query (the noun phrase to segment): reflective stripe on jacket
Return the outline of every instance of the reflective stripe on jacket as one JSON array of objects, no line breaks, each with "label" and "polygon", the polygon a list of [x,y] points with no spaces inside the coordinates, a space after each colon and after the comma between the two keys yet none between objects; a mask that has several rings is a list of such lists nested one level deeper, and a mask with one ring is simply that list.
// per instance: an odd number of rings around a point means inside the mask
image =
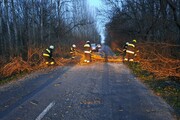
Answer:
[{"label": "reflective stripe on jacket", "polygon": [[135,45],[133,44],[128,44],[128,46],[135,47]]},{"label": "reflective stripe on jacket", "polygon": [[84,47],[89,47],[90,49],[90,45],[89,44],[85,44]]},{"label": "reflective stripe on jacket", "polygon": [[84,51],[84,53],[91,53],[91,51]]},{"label": "reflective stripe on jacket", "polygon": [[44,53],[43,52],[43,56],[48,57],[51,55]]},{"label": "reflective stripe on jacket", "polygon": [[48,49],[45,49],[44,53],[43,51],[43,56],[46,57],[47,57],[51,58],[52,56],[52,50],[47,48]]},{"label": "reflective stripe on jacket", "polygon": [[91,53],[91,48],[90,44],[85,44],[84,47],[84,53]]},{"label": "reflective stripe on jacket", "polygon": [[126,50],[127,53],[134,54],[134,52],[129,50]]},{"label": "reflective stripe on jacket", "polygon": [[49,53],[52,52],[48,49],[45,50]]}]

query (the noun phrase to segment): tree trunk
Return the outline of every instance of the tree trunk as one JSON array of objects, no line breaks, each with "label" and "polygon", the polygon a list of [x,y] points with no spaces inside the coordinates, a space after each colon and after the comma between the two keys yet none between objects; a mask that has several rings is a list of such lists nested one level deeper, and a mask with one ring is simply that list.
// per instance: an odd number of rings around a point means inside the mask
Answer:
[{"label": "tree trunk", "polygon": [[9,48],[8,52],[9,50],[8,57],[10,57],[12,53],[12,47],[11,40],[12,42],[11,37],[11,32],[9,22],[9,16],[8,11],[9,13],[8,4],[8,0],[4,0],[4,3],[6,11],[5,13],[6,15],[6,24],[8,32],[8,40],[7,47]]},{"label": "tree trunk", "polygon": [[58,9],[57,7],[58,12],[57,10],[58,14],[58,31],[56,32],[58,32],[57,36],[58,34],[58,41],[59,39],[60,27],[60,0],[57,1]]},{"label": "tree trunk", "polygon": [[[48,33],[49,34],[48,37],[48,41],[50,44],[51,40],[51,36],[52,26],[51,27],[52,23],[52,17],[51,16],[53,15],[50,15],[49,30]],[[52,0],[51,0],[50,7],[50,14],[52,14],[53,5]]]},{"label": "tree trunk", "polygon": [[19,55],[18,42],[18,37],[17,26],[16,15],[15,11],[14,2],[15,1],[11,0],[12,8],[13,22],[13,26],[15,38],[14,41],[15,39],[15,46],[14,44],[15,48],[15,51],[17,55]]},{"label": "tree trunk", "polygon": [[33,48],[35,45],[35,41],[34,43],[35,39],[35,3],[34,2],[36,1],[32,0],[32,8],[33,6],[32,10],[33,9],[32,22],[32,35],[31,44]]},{"label": "tree trunk", "polygon": [[178,19],[177,8],[177,7],[173,2],[172,0],[167,0],[167,2],[169,5],[173,12],[173,14],[174,20],[179,30],[180,30],[180,23]]},{"label": "tree trunk", "polygon": [[2,8],[1,4],[2,2],[0,0],[0,55],[4,54],[3,53],[2,51],[3,49],[3,44],[2,31]]},{"label": "tree trunk", "polygon": [[40,43],[43,43],[43,5],[44,1],[43,0],[39,0],[41,1],[40,12],[41,12],[40,25],[40,39],[41,39]]}]

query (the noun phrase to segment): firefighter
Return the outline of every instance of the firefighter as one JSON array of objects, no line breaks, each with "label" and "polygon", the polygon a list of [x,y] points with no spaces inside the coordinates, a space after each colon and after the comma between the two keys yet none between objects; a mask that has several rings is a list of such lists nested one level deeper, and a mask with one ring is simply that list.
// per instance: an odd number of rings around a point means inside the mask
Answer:
[{"label": "firefighter", "polygon": [[45,61],[46,65],[54,65],[55,63],[54,58],[53,60],[53,56],[54,46],[52,45],[50,45],[49,48],[46,49],[43,53],[43,57],[45,58],[46,62]]},{"label": "firefighter", "polygon": [[125,54],[124,61],[134,61],[134,57],[136,56],[136,46],[135,45],[137,41],[135,39],[131,42],[133,43],[128,43],[127,46],[126,53]]},{"label": "firefighter", "polygon": [[76,46],[74,43],[70,49],[71,58],[74,59],[75,58]]},{"label": "firefighter", "polygon": [[91,52],[91,46],[90,41],[87,41],[85,45],[84,46],[84,51],[85,57],[84,62],[88,62],[87,63],[91,62],[91,54],[92,50]]},{"label": "firefighter", "polygon": [[127,51],[128,45],[129,43],[127,41],[126,43],[123,47],[123,61],[127,61],[127,58],[125,58],[126,54],[126,49]]}]

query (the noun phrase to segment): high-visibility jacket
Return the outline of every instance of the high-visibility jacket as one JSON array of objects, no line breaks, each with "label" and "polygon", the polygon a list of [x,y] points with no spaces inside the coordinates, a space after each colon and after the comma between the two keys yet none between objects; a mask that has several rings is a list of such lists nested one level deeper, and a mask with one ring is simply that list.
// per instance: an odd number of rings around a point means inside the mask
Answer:
[{"label": "high-visibility jacket", "polygon": [[84,47],[84,53],[91,53],[91,48],[90,44],[85,44]]},{"label": "high-visibility jacket", "polygon": [[70,53],[74,53],[75,52],[75,48],[73,47],[70,48]]},{"label": "high-visibility jacket", "polygon": [[126,53],[135,54],[135,49],[136,49],[134,44],[130,43],[129,43],[126,50]]},{"label": "high-visibility jacket", "polygon": [[52,58],[52,49],[48,49],[48,48],[43,52],[43,56],[46,57]]}]

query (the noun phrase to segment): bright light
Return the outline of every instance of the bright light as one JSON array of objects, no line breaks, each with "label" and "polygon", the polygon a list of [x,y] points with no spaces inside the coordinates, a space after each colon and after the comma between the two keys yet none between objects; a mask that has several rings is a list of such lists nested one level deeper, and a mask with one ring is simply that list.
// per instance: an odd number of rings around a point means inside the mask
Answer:
[{"label": "bright light", "polygon": [[93,7],[97,7],[98,8],[102,5],[101,0],[88,0],[89,5]]}]

